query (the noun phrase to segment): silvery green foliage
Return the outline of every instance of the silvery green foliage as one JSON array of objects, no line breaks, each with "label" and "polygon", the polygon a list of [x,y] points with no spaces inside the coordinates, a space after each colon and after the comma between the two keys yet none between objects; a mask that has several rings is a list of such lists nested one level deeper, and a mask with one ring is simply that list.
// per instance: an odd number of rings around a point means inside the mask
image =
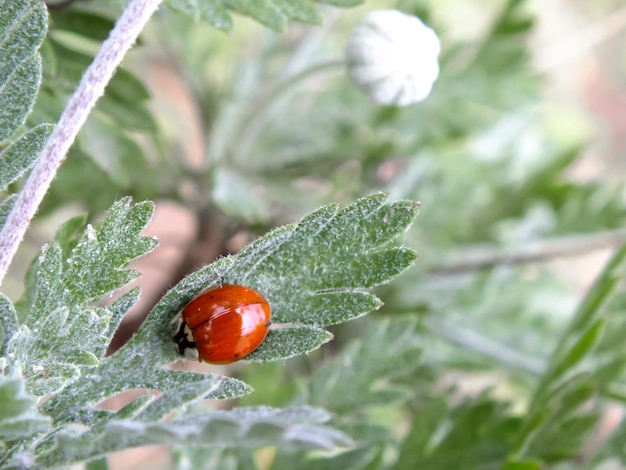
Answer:
[{"label": "silvery green foliage", "polygon": [[[38,0],[0,0],[0,187],[0,191],[6,191],[8,186],[19,178],[32,167],[52,130],[52,126],[43,124],[16,138],[36,100],[42,73],[41,60],[38,50],[45,36],[47,28],[47,13],[44,3]],[[2,227],[14,203],[14,196],[9,196],[0,203],[0,228]]]},{"label": "silvery green foliage", "polygon": [[41,59],[38,50],[46,34],[47,12],[44,4],[39,0],[0,0],[0,56],[1,60],[0,65],[0,142],[6,141],[24,123],[34,104],[41,79],[42,70]]},{"label": "silvery green foliage", "polygon": [[[348,436],[325,424],[328,414],[316,408],[298,407],[285,409],[247,408],[201,414],[197,409],[162,423],[161,419],[202,398],[221,399],[238,397],[251,392],[249,385],[229,377],[172,370],[166,366],[178,359],[172,339],[177,312],[192,298],[210,286],[225,282],[249,285],[261,291],[272,303],[275,322],[284,324],[284,328],[271,331],[266,342],[250,358],[256,361],[280,360],[314,350],[332,337],[322,326],[348,321],[380,306],[380,300],[363,289],[385,282],[414,263],[415,252],[393,245],[393,239],[410,227],[418,207],[410,201],[390,202],[381,194],[363,199],[341,210],[334,206],[325,206],[296,224],[278,228],[243,250],[239,255],[224,258],[191,275],[166,294],[137,333],[122,349],[105,358],[106,348],[123,315],[131,308],[140,294],[135,288],[108,306],[99,303],[102,298],[130,282],[138,273],[124,267],[129,261],[155,248],[156,240],[139,235],[152,216],[153,206],[147,202],[133,204],[128,197],[115,203],[99,227],[85,226],[84,216],[69,220],[58,232],[55,241],[45,246],[28,275],[25,297],[14,306],[4,297],[0,297],[0,343],[5,363],[3,379],[14,392],[10,400],[22,404],[6,418],[23,417],[23,429],[17,428],[0,450],[0,465],[5,468],[31,466],[47,468],[92,459],[120,449],[153,444],[179,444],[252,447],[272,444],[289,449],[333,448],[350,444]],[[93,408],[101,401],[121,392],[138,389],[147,390],[117,412]],[[35,409],[35,399],[46,395],[48,399]],[[147,391],[159,390],[158,398]]]},{"label": "silvery green foliage", "polygon": [[346,52],[349,73],[353,80],[360,86],[374,102],[386,105],[406,106],[423,100],[428,96],[439,73],[438,56],[440,52],[440,42],[435,32],[416,17],[396,10],[379,10],[369,13],[353,31]]},{"label": "silvery green foliage", "polygon": [[[5,446],[7,442],[28,437],[38,432],[46,430],[51,424],[49,418],[38,413],[36,407],[36,398],[25,391],[25,386],[21,372],[16,370],[5,375],[0,375],[0,417],[0,448]],[[7,302],[6,298],[2,297],[2,303]],[[4,360],[0,367],[4,369]]]},{"label": "silvery green foliage", "polygon": [[393,321],[381,321],[372,324],[360,339],[349,344],[337,359],[324,365],[313,374],[309,384],[307,403],[325,407],[341,416],[362,412],[365,408],[373,406],[384,406],[407,399],[408,387],[402,382],[413,377],[421,365],[419,359],[421,355],[420,340],[413,320],[404,318]]},{"label": "silvery green foliage", "polygon": [[12,143],[4,150],[0,156],[0,191],[6,191],[8,185],[16,180],[26,172],[34,163],[41,151],[47,139],[52,132],[53,126],[46,124],[41,124],[28,132]]},{"label": "silvery green foliage", "polygon": [[365,289],[385,283],[412,265],[416,258],[415,252],[407,248],[396,246],[392,240],[408,229],[417,214],[418,206],[412,201],[389,202],[385,194],[377,194],[362,199],[342,209],[334,205],[324,206],[295,224],[279,227],[242,250],[238,255],[223,258],[188,276],[164,296],[128,346],[148,342],[157,356],[174,360],[177,355],[170,342],[176,326],[172,322],[172,312],[178,312],[193,298],[208,288],[222,284],[237,284],[252,287],[268,299],[272,307],[272,322],[284,324],[282,329],[271,329],[264,343],[246,359],[254,361],[281,360],[311,351],[330,339],[331,335],[321,327],[337,324],[359,317],[380,307],[382,301]]},{"label": "silvery green foliage", "polygon": [[279,31],[285,30],[289,20],[312,24],[318,24],[322,23],[322,17],[314,3],[324,3],[342,7],[347,7],[361,4],[364,0],[319,0],[315,2],[311,0],[257,0],[253,1],[245,0],[204,0],[200,1],[188,0],[169,0],[165,3],[173,9],[184,13],[188,15],[205,21],[217,28],[229,31],[232,27],[232,21],[229,10],[251,17],[270,28]]}]

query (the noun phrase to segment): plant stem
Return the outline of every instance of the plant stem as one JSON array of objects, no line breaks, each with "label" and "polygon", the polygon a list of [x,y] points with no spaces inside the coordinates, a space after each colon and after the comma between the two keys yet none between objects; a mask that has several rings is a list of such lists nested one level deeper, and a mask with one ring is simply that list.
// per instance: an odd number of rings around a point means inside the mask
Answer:
[{"label": "plant stem", "polygon": [[28,227],[66,155],[82,126],[126,53],[135,42],[138,36],[162,0],[132,0],[120,17],[110,35],[83,76],[76,90],[70,99],[52,134],[46,144],[22,190],[21,190],[0,234],[0,285],[4,278],[9,266]]},{"label": "plant stem", "polygon": [[620,229],[596,233],[570,236],[541,240],[530,243],[516,251],[512,250],[500,250],[491,248],[473,250],[467,246],[460,253],[449,255],[448,260],[440,264],[429,267],[428,271],[429,275],[454,275],[483,270],[506,264],[511,265],[551,260],[558,257],[573,256],[596,250],[613,248],[626,241],[626,230]]}]

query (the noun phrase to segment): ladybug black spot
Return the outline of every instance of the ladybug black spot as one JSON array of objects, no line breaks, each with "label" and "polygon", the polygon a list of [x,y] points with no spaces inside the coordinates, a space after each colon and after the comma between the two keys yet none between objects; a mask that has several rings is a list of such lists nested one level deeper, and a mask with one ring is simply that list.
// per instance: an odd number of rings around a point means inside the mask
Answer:
[{"label": "ladybug black spot", "polygon": [[185,333],[185,324],[181,322],[181,325],[178,331],[174,337],[174,341],[178,347],[179,354],[184,355],[186,349],[192,349],[196,348],[196,343],[188,339]]}]

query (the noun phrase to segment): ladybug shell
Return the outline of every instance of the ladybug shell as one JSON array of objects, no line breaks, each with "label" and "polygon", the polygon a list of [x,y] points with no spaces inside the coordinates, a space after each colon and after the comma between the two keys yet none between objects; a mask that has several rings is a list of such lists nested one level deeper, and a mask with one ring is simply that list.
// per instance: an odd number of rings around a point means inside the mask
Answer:
[{"label": "ladybug shell", "polygon": [[224,285],[205,292],[190,302],[182,311],[183,322],[191,329],[200,360],[216,364],[224,364],[234,362],[243,358],[256,349],[264,340],[271,322],[271,312],[269,303],[262,295],[250,288],[237,285]]}]

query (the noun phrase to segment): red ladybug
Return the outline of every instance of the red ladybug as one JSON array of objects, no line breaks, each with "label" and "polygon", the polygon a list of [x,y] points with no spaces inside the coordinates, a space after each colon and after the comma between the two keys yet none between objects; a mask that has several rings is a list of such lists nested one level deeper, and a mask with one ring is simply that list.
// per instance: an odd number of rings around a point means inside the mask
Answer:
[{"label": "red ladybug", "polygon": [[189,358],[215,364],[226,364],[242,359],[256,349],[263,341],[271,324],[271,312],[269,303],[262,295],[250,288],[238,285],[225,285],[205,291],[184,307],[181,313],[182,321],[174,340],[177,344],[179,352]]}]

